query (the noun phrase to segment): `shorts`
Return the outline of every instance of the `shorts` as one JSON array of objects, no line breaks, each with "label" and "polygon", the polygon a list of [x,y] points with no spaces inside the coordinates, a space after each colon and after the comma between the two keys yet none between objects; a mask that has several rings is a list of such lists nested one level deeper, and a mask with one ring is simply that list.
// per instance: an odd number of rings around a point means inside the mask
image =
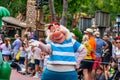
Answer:
[{"label": "shorts", "polygon": [[100,67],[102,59],[100,58],[96,58],[94,64],[93,65],[93,69],[98,69],[96,68]]},{"label": "shorts", "polygon": [[74,71],[62,72],[50,71],[52,70],[45,69],[42,74],[41,79],[42,80],[78,80],[78,76],[76,71]]},{"label": "shorts", "polygon": [[40,60],[36,59],[35,60],[35,65],[39,65],[40,64]]},{"label": "shorts", "polygon": [[81,64],[80,68],[85,69],[89,69],[87,70],[91,71],[94,63],[94,60],[84,60],[80,62],[82,63]]},{"label": "shorts", "polygon": [[28,63],[28,67],[31,67],[31,70],[34,70],[35,68],[35,64],[33,63]]},{"label": "shorts", "polygon": [[20,57],[19,62],[19,64],[24,64],[25,60],[25,57]]},{"label": "shorts", "polygon": [[2,54],[3,57],[7,56],[6,57],[8,56],[9,57],[12,55],[8,54]]},{"label": "shorts", "polygon": [[111,59],[111,57],[109,53],[108,54],[104,54],[106,55],[102,57],[102,64],[104,65],[108,65]]}]

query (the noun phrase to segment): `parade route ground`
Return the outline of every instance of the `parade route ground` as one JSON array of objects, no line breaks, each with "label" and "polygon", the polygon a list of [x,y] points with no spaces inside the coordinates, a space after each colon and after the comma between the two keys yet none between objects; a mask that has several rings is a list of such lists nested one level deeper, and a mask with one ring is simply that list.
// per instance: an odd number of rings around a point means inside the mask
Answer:
[{"label": "parade route ground", "polygon": [[10,80],[39,80],[41,79],[31,77],[29,76],[23,75],[15,71],[17,70],[13,69],[10,77]]}]

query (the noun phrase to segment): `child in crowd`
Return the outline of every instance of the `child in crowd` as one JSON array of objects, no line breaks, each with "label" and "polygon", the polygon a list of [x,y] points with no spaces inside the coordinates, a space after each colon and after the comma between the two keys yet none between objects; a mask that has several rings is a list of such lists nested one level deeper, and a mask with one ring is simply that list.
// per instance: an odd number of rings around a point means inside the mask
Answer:
[{"label": "child in crowd", "polygon": [[27,72],[28,76],[30,73],[32,77],[33,76],[35,72],[35,65],[34,56],[32,52],[28,62]]},{"label": "child in crowd", "polygon": [[109,80],[113,80],[113,79],[116,74],[115,75],[116,71],[118,71],[117,66],[117,62],[115,58],[111,58],[110,64],[109,75]]},{"label": "child in crowd", "polygon": [[26,66],[24,66],[25,59],[27,55],[26,48],[24,43],[22,43],[22,44],[19,51],[20,51],[20,58],[19,63],[22,68]]},{"label": "child in crowd", "polygon": [[95,76],[95,79],[93,80],[106,80],[105,77],[103,70],[101,67],[99,67],[97,68],[95,74],[96,72]]},{"label": "child in crowd", "polygon": [[39,72],[40,68],[39,68],[41,56],[41,49],[36,46],[32,46],[32,48],[31,48],[33,53],[35,64],[35,76],[33,77],[38,78],[39,78],[40,74]]}]

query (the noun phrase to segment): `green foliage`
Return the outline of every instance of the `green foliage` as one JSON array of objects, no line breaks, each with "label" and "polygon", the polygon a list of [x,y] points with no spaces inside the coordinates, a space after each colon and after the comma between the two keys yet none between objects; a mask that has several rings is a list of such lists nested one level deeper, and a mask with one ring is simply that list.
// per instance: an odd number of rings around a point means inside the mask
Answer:
[{"label": "green foliage", "polygon": [[[120,0],[68,0],[68,14],[72,14],[70,15],[77,13],[82,13],[80,12],[85,13],[91,15],[95,16],[94,15],[97,10],[106,11],[104,12],[109,12],[111,16],[111,19],[114,20],[115,20],[115,19],[118,13],[119,15],[120,11]],[[20,13],[26,13],[27,0],[0,0],[0,6],[6,7],[9,10],[11,14],[11,16],[15,16]],[[54,3],[56,14],[62,14],[63,8],[63,0],[54,0]],[[50,12],[48,6],[43,7],[45,8],[45,12],[44,12],[45,14],[43,15],[50,14]],[[47,1],[49,0],[44,0]]]},{"label": "green foliage", "polygon": [[7,8],[0,6],[0,30],[2,26],[2,17],[6,16],[10,16],[10,13]]},{"label": "green foliage", "polygon": [[83,35],[81,31],[77,28],[73,28],[72,31],[75,35],[76,36],[78,41],[81,42],[82,42],[82,39]]},{"label": "green foliage", "polygon": [[20,13],[26,13],[27,0],[0,0],[0,6],[6,7],[10,12],[11,14],[11,16],[16,16]]}]

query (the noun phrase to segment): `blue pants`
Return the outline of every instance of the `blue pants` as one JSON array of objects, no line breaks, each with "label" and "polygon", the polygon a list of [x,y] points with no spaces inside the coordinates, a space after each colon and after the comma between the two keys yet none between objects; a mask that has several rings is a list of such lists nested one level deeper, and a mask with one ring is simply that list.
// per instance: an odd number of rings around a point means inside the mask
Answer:
[{"label": "blue pants", "polygon": [[57,72],[46,69],[45,69],[41,77],[41,80],[78,80],[77,72],[76,71],[62,72]]}]

